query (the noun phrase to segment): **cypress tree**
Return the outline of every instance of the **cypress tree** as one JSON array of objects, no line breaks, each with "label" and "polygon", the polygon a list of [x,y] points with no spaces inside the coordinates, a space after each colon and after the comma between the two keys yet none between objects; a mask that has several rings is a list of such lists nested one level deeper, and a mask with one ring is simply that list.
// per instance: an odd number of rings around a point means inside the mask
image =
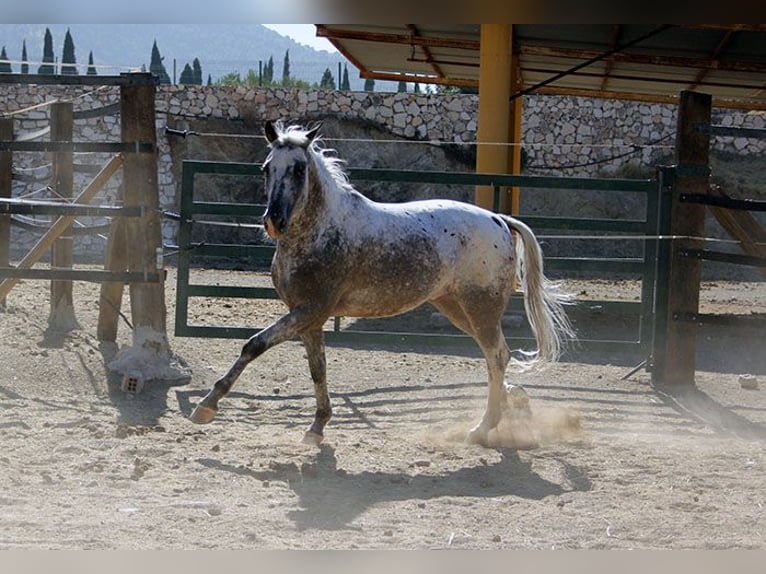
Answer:
[{"label": "cypress tree", "polygon": [[94,64],[92,51],[90,51],[89,54],[89,58],[87,71],[87,75],[97,75],[97,71]]},{"label": "cypress tree", "polygon": [[319,89],[326,89],[331,90],[335,89],[336,84],[332,73],[329,68],[326,68],[323,75],[319,85]]},{"label": "cypress tree", "polygon": [[203,76],[201,66],[199,59],[195,57],[192,64],[193,72],[193,83],[197,85],[202,85],[203,81]]},{"label": "cypress tree", "polygon": [[270,56],[268,61],[264,68],[263,76],[263,80],[266,85],[270,85],[273,80],[273,75],[274,67],[273,56]]},{"label": "cypress tree", "polygon": [[61,74],[68,75],[77,75],[78,73],[76,65],[75,49],[72,37],[69,28],[66,33],[63,46]]},{"label": "cypress tree", "polygon": [[28,61],[26,45],[26,41],[23,39],[22,50],[22,55],[21,74],[29,74],[29,66],[27,62]]},{"label": "cypress tree", "polygon": [[43,55],[42,60],[43,64],[40,65],[38,69],[38,74],[55,74],[55,68],[53,64],[54,60],[53,39],[50,30],[46,27],[44,39]]},{"label": "cypress tree", "polygon": [[364,87],[364,91],[373,92],[374,90],[374,83],[375,85],[374,79],[369,78],[365,80]]},{"label": "cypress tree", "polygon": [[12,73],[12,68],[7,56],[6,49],[4,45],[0,51],[0,73]]},{"label": "cypress tree", "polygon": [[212,79],[210,73],[208,76],[207,82],[207,86],[212,86]]},{"label": "cypress tree", "polygon": [[160,84],[171,84],[170,79],[168,74],[162,61],[164,58],[161,56],[155,39],[153,45],[151,55],[150,72],[158,76]]},{"label": "cypress tree", "polygon": [[407,90],[407,86],[405,81],[399,81],[397,89],[397,92],[406,92]]},{"label": "cypress tree", "polygon": [[351,90],[349,78],[347,65],[344,63],[343,77],[342,78],[341,85],[341,89],[346,91],[350,91]]},{"label": "cypress tree", "polygon": [[290,73],[289,50],[286,50],[283,63],[282,80],[282,85],[289,85]]},{"label": "cypress tree", "polygon": [[194,73],[190,65],[186,63],[180,76],[179,80],[179,84],[194,84]]}]

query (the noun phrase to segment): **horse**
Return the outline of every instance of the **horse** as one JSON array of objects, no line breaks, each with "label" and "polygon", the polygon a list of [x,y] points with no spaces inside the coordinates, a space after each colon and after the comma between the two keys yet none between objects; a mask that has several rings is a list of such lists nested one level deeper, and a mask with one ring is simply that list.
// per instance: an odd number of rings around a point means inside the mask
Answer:
[{"label": "horse", "polygon": [[[268,121],[263,128],[270,150],[263,165],[267,202],[263,218],[266,233],[277,242],[271,268],[273,285],[290,312],[248,339],[236,360],[191,412],[190,420],[203,425],[214,420],[220,399],[226,396],[246,366],[269,348],[298,337],[305,347],[316,400],[315,416],[302,440],[319,446],[333,411],[328,394],[323,326],[331,315],[361,318],[395,316],[429,302],[461,330],[472,337],[484,353],[488,372],[488,396],[483,418],[467,433],[467,442],[486,445],[489,431],[498,426],[512,386],[503,382],[509,361],[524,370],[558,360],[565,340],[575,335],[563,309],[570,297],[544,275],[541,247],[529,227],[516,219],[460,201],[437,199],[384,204],[364,197],[350,183],[334,150],[320,146],[319,125],[309,129]],[[501,329],[501,319],[515,287],[514,276],[523,287],[526,313],[536,339],[537,351],[523,351],[520,359],[513,357]]]}]

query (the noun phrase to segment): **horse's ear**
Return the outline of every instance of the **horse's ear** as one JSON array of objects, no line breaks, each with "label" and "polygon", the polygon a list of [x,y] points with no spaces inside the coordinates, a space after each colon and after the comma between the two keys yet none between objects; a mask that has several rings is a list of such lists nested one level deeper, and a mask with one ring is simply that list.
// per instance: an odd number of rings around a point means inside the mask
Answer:
[{"label": "horse's ear", "polygon": [[306,133],[306,137],[309,144],[316,138],[319,132],[321,127],[321,123],[317,123],[315,126]]},{"label": "horse's ear", "polygon": [[267,120],[264,126],[264,133],[267,140],[271,145],[274,141],[278,139],[278,135],[273,122],[269,120]]}]

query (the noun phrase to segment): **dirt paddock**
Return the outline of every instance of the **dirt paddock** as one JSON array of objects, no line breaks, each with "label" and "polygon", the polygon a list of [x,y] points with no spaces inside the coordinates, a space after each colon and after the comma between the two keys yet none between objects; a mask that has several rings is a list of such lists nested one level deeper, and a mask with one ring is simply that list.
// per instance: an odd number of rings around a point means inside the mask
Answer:
[{"label": "dirt paddock", "polygon": [[[0,484],[0,548],[147,549],[151,548],[366,549],[766,548],[766,371],[762,332],[701,333],[697,388],[680,394],[652,388],[648,373],[641,370],[621,381],[637,360],[593,356],[564,361],[543,372],[508,376],[531,395],[532,419],[505,419],[490,449],[463,443],[467,429],[480,418],[485,396],[485,366],[476,352],[439,349],[328,346],[328,379],[335,413],[320,448],[303,445],[300,439],[313,414],[313,393],[302,346],[290,342],[268,352],[247,369],[210,426],[195,426],[186,419],[192,407],[238,355],[241,340],[171,338],[171,348],[192,370],[191,380],[150,382],[140,395],[125,394],[104,366],[117,350],[96,340],[98,285],[75,283],[75,305],[81,329],[65,334],[47,333],[48,284],[26,280],[9,294],[7,310],[0,313]],[[761,283],[706,284],[702,295],[709,310],[766,314],[766,290]],[[594,296],[611,289],[619,297],[634,297],[629,289],[599,282],[577,284],[574,289]],[[756,391],[740,388],[739,374],[754,373],[762,385]],[[169,318],[173,318],[174,276],[171,270],[167,285]],[[248,302],[259,322],[276,309],[260,312],[256,303]],[[130,329],[122,324],[118,343],[130,344]]]}]

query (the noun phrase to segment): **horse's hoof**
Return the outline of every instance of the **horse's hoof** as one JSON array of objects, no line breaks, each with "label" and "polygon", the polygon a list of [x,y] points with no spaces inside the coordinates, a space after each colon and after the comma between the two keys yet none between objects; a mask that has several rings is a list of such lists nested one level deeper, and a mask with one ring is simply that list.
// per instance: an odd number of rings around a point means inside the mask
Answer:
[{"label": "horse's hoof", "polygon": [[305,444],[318,447],[321,443],[323,439],[323,435],[320,434],[313,431],[307,431],[304,435],[302,442]]},{"label": "horse's hoof", "polygon": [[207,424],[211,422],[215,416],[218,410],[207,407],[198,404],[193,411],[189,417],[191,421],[197,424]]},{"label": "horse's hoof", "polygon": [[482,429],[474,429],[470,430],[466,438],[466,443],[483,446],[488,446],[488,432]]}]

